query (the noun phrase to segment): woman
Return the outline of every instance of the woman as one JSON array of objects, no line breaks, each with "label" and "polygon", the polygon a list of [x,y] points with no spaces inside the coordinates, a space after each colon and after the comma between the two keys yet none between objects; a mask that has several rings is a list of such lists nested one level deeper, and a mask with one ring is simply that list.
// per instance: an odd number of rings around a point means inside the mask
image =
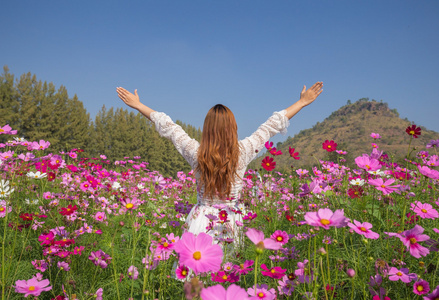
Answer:
[{"label": "woman", "polygon": [[117,88],[118,97],[127,105],[137,110],[154,123],[159,134],[171,140],[178,151],[188,162],[195,171],[195,176],[197,180],[197,203],[192,209],[186,221],[188,231],[194,234],[207,231],[218,242],[229,242],[240,239],[237,228],[242,219],[238,205],[239,193],[242,188],[243,183],[242,179],[248,164],[256,157],[257,153],[271,137],[280,132],[286,132],[290,119],[304,107],[313,102],[322,92],[323,82],[316,82],[308,91],[304,85],[298,101],[284,110],[276,112],[249,137],[238,142],[237,126],[233,113],[225,106],[218,104],[211,108],[207,114],[204,123],[201,142],[191,139],[181,127],[173,122],[170,117],[163,113],[155,111],[140,102],[136,89],[133,95],[122,87]]}]

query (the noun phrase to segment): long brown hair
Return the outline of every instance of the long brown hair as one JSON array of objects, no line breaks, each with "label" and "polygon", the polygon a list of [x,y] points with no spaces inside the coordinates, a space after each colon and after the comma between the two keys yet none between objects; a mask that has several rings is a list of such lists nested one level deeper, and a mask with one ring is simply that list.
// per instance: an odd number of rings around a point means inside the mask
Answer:
[{"label": "long brown hair", "polygon": [[229,108],[221,104],[217,104],[208,111],[204,122],[201,140],[197,155],[198,159],[198,164],[196,170],[199,174],[200,185],[204,187],[204,195],[212,199],[217,195],[221,200],[229,196],[231,192],[231,188],[237,174],[239,151],[237,128],[235,117]]}]

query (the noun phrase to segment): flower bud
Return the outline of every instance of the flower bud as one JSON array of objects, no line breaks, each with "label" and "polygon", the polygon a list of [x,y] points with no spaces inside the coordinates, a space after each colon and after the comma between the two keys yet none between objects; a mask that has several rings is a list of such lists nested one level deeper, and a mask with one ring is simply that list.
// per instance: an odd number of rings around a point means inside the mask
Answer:
[{"label": "flower bud", "polygon": [[320,255],[325,256],[327,254],[326,250],[322,247],[317,251]]},{"label": "flower bud", "polygon": [[368,244],[368,240],[366,239],[362,239],[362,241],[364,244]]},{"label": "flower bud", "polygon": [[356,274],[355,270],[351,269],[348,269],[347,271],[347,275],[351,278],[353,278]]}]

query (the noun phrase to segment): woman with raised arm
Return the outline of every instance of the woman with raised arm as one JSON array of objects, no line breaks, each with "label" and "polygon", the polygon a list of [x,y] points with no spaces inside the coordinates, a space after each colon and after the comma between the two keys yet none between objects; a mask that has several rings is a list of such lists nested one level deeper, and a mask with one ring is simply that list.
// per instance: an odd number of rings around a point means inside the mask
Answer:
[{"label": "woman with raised arm", "polygon": [[[289,107],[279,112],[276,112],[251,135],[243,140],[238,141],[237,126],[234,116],[230,109],[223,105],[217,104],[208,111],[205,119],[200,143],[194,139],[190,138],[185,131],[163,112],[158,112],[141,103],[136,89],[133,94],[121,87],[117,88],[118,97],[127,105],[137,110],[153,122],[159,134],[171,140],[178,151],[188,162],[194,171],[197,182],[197,203],[192,209],[186,220],[188,231],[194,234],[205,232],[211,235],[218,242],[224,241],[230,242],[239,238],[236,221],[242,222],[242,217],[239,213],[238,200],[243,184],[243,177],[247,166],[255,157],[269,139],[279,132],[285,132],[291,118],[304,107],[313,102],[322,92],[323,82],[316,82],[308,91],[304,85],[298,101]],[[211,223],[212,216],[205,215],[214,215],[220,220]]]}]

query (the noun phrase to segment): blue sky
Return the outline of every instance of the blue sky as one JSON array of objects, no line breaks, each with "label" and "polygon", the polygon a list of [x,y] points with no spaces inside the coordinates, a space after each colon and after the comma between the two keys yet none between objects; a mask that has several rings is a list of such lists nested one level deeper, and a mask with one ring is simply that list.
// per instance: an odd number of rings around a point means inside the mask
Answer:
[{"label": "blue sky", "polygon": [[[240,139],[248,136],[275,111],[286,108],[297,100],[303,84],[309,86],[318,81],[324,81],[324,91],[317,101],[294,117],[288,130],[288,135],[293,135],[321,121],[347,102],[366,97],[387,102],[391,108],[396,108],[402,117],[433,130],[439,131],[437,116],[439,109],[439,38],[439,1],[260,1],[256,0],[223,1],[5,1],[0,12],[1,43],[0,48],[0,64],[9,66],[10,72],[17,76],[29,72],[37,75],[38,79],[67,87],[70,95],[77,94],[93,118],[103,105],[107,107],[121,107],[125,105],[117,98],[115,87],[122,86],[132,91],[137,88],[142,101],[153,109],[166,112],[173,118],[201,128],[208,108],[218,103],[228,105],[236,115]],[[281,141],[287,137],[277,136],[274,141]]]}]

